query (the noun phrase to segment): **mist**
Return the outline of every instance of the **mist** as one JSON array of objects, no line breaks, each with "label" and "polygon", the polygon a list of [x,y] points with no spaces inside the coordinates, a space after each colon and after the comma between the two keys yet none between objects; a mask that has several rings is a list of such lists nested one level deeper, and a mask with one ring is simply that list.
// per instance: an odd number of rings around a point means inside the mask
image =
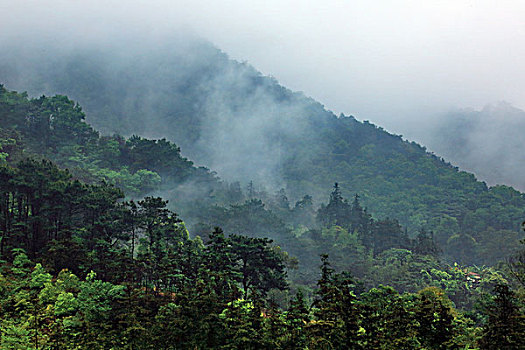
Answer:
[{"label": "mist", "polygon": [[60,40],[61,35],[66,46],[90,41],[102,45],[112,45],[123,36],[146,36],[153,41],[174,32],[199,36],[212,42],[237,60],[249,62],[264,74],[274,76],[284,85],[294,90],[299,90],[323,103],[336,113],[352,114],[381,125],[396,133],[403,133],[403,123],[409,123],[411,119],[426,118],[418,113],[425,109],[460,107],[482,108],[485,104],[503,100],[525,109],[525,72],[521,58],[525,53],[525,23],[521,20],[525,14],[525,4],[515,1],[382,1],[372,3],[365,1],[249,1],[231,1],[216,3],[205,1],[92,1],[84,3],[72,1],[4,1],[0,1],[0,11],[7,14],[0,25],[3,40],[39,41],[44,37]]},{"label": "mist", "polygon": [[434,123],[419,131],[420,138],[424,140],[429,149],[462,168],[476,174],[477,178],[490,185],[503,184],[512,186],[521,191],[525,191],[525,158],[522,151],[525,147],[525,138],[522,133],[525,128],[525,111],[517,108],[506,102],[501,102],[494,104],[489,104],[480,110],[468,109],[452,110],[439,116]]},{"label": "mist", "polygon": [[[495,165],[480,156],[471,156],[472,162],[461,161],[469,157],[452,154],[440,142],[446,141],[439,133],[444,131],[442,124],[451,111],[466,108],[481,110],[485,104],[503,100],[519,108],[525,108],[525,70],[521,59],[525,54],[525,23],[521,20],[525,14],[525,4],[514,1],[441,1],[437,2],[391,1],[370,2],[362,1],[315,1],[311,2],[233,1],[217,4],[204,1],[91,1],[87,3],[60,0],[46,1],[18,1],[2,0],[0,6],[2,15],[0,44],[4,77],[0,78],[8,87],[40,94],[67,93],[83,105],[89,117],[91,112],[99,112],[99,118],[88,120],[104,132],[130,134],[125,125],[105,125],[102,111],[93,111],[83,91],[61,91],[59,81],[52,86],[45,81],[56,78],[48,76],[36,81],[32,76],[35,71],[68,64],[61,57],[83,57],[102,77],[129,82],[130,90],[123,93],[126,110],[144,114],[147,118],[136,132],[148,137],[166,137],[181,145],[183,154],[217,171],[227,179],[246,181],[250,177],[276,184],[283,183],[275,171],[281,161],[279,143],[274,142],[281,134],[299,138],[303,132],[298,123],[282,123],[313,106],[298,106],[267,92],[271,87],[259,85],[241,100],[223,93],[225,86],[236,86],[239,91],[258,74],[251,66],[291,89],[322,102],[328,110],[372,121],[388,130],[428,145],[465,169],[474,171],[491,183],[510,181],[508,177],[495,177],[471,165],[483,161],[487,169]],[[204,42],[211,43],[236,60],[250,63],[240,70],[223,65],[221,74],[199,81],[195,91],[207,91],[198,112],[207,115],[208,124],[195,126],[201,131],[194,139],[185,135],[168,133],[161,126],[169,112],[151,113],[168,94],[162,89],[171,85],[169,79],[185,81],[195,67],[205,66],[216,54],[213,50],[201,49]],[[491,127],[479,128],[469,133],[469,139],[483,140],[485,150],[499,150],[503,134],[488,139],[484,134],[495,130]],[[126,69],[136,69],[143,79],[140,93],[129,93],[138,80],[126,73]],[[153,57],[161,68],[155,79],[142,63]],[[175,63],[181,68],[162,77],[163,66]],[[517,174],[513,160],[504,169]],[[176,62],[162,61],[162,57],[177,57]],[[101,86],[101,93],[113,93],[107,87]],[[250,165],[242,169],[235,165],[240,162]],[[275,134],[271,132],[277,124],[279,128]],[[122,114],[123,124],[129,116]],[[238,137],[229,137],[233,131]]]},{"label": "mist", "polygon": [[113,46],[96,46],[92,43],[80,43],[70,46],[47,42],[44,50],[37,50],[38,44],[6,44],[4,52],[0,53],[0,75],[7,87],[28,92],[32,96],[64,94],[80,103],[87,115],[87,121],[104,134],[118,133],[125,136],[136,134],[151,138],[166,138],[181,146],[183,155],[200,165],[205,166],[217,172],[224,179],[246,183],[252,180],[272,191],[285,186],[279,170],[283,161],[292,156],[286,146],[303,138],[307,128],[312,129],[305,117],[327,113],[320,104],[299,93],[294,93],[280,86],[275,79],[264,77],[250,65],[230,60],[228,56],[203,39],[177,34],[164,38],[162,47],[143,38],[121,37],[121,41]]}]

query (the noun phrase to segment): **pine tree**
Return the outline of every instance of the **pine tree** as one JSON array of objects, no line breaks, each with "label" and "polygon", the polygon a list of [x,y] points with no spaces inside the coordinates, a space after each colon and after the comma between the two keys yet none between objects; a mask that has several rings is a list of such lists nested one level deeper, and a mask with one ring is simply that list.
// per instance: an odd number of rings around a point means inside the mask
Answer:
[{"label": "pine tree", "polygon": [[480,344],[480,349],[498,349],[505,350],[525,348],[525,315],[523,312],[523,306],[520,307],[515,293],[506,285],[499,284],[494,287],[495,296],[492,304],[487,308],[488,320],[483,329],[483,334]]},{"label": "pine tree", "polygon": [[328,255],[324,254],[320,256],[322,261],[321,270],[321,277],[318,284],[317,298],[312,305],[316,308],[314,312],[317,322],[310,330],[318,341],[331,343],[333,348],[356,349],[361,349],[360,336],[360,314],[357,305],[357,298],[353,291],[355,283],[352,277],[347,273],[335,274],[328,260]]}]

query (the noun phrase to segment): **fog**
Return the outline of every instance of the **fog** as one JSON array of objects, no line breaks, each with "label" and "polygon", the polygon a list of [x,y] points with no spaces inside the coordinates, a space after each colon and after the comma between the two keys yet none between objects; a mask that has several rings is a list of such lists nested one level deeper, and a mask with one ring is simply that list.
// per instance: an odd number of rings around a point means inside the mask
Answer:
[{"label": "fog", "polygon": [[[211,42],[236,60],[248,62],[266,75],[274,76],[281,84],[293,90],[301,91],[319,101],[336,114],[343,113],[374,122],[388,130],[426,144],[432,144],[435,140],[430,130],[440,130],[446,114],[459,108],[481,109],[488,103],[505,101],[519,108],[525,108],[525,24],[525,3],[517,1],[319,1],[232,1],[214,2],[198,0],[188,1],[142,1],[0,0],[0,47],[4,50],[14,43],[25,48],[26,59],[30,60],[35,50],[46,51],[49,57],[78,47],[105,50],[135,45],[135,54],[140,55],[140,43],[148,42],[148,48],[165,46],[168,38],[202,38]],[[258,115],[267,112],[265,97],[260,95],[249,123],[254,129],[260,129]],[[486,138],[478,133],[492,131],[478,128],[474,135],[488,149],[497,149],[504,138],[498,137]],[[237,146],[248,140],[258,141],[251,136],[225,147]],[[213,136],[214,127],[226,120],[220,119],[208,128]],[[453,161],[461,164],[462,159],[450,155]],[[221,164],[229,164],[229,159],[221,159]],[[433,150],[440,150],[439,144],[434,143]],[[255,163],[262,170],[266,163]]]},{"label": "fog", "polygon": [[[274,79],[264,77],[250,65],[234,61],[209,43],[195,37],[171,35],[164,37],[162,46],[143,37],[135,36],[133,41],[127,36],[111,46],[80,43],[72,45],[62,45],[49,41],[44,45],[32,43],[23,45],[5,44],[0,56],[0,76],[8,88],[28,92],[31,96],[64,94],[79,102],[86,113],[87,121],[104,134],[118,133],[125,136],[136,134],[152,138],[167,138],[182,148],[182,154],[198,164],[216,171],[224,179],[246,183],[252,181],[273,191],[285,186],[280,171],[282,159],[294,156],[291,151],[282,156],[289,145],[315,139],[315,135],[305,135],[313,126],[308,123],[308,116],[323,117],[327,113],[321,105],[299,93],[294,93],[279,86]],[[309,145],[310,151],[315,149],[315,145]],[[35,48],[46,47],[45,51]]]},{"label": "fog", "polygon": [[525,128],[525,111],[518,109],[507,103],[501,101],[500,103],[487,105],[481,110],[466,109],[451,111],[446,114],[441,115],[439,121],[424,129],[419,130],[420,137],[426,141],[426,145],[438,154],[452,161],[464,169],[468,169],[490,185],[501,184],[510,185],[521,191],[525,191],[525,157],[523,153],[525,146],[525,138],[522,133]]},{"label": "fog", "polygon": [[352,114],[384,126],[389,130],[402,134],[407,120],[425,117],[420,113],[430,109],[456,107],[480,108],[489,103],[505,100],[521,108],[525,107],[525,70],[522,58],[525,54],[525,3],[518,1],[456,1],[279,1],[273,0],[257,1],[139,1],[93,0],[84,2],[67,0],[34,1],[2,0],[0,4],[2,19],[0,26],[3,40],[39,40],[44,36],[56,38],[58,32],[68,44],[90,40],[107,44],[124,34],[145,35],[158,38],[171,32],[190,32],[209,40],[236,59],[249,62],[265,74],[274,76],[284,85],[294,90],[300,90],[320,101],[336,113]]}]

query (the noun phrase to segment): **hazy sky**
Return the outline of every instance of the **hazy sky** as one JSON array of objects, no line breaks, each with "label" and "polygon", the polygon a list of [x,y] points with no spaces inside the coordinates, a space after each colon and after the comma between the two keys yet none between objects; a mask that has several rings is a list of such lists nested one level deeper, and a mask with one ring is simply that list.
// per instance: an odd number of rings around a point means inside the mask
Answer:
[{"label": "hazy sky", "polygon": [[411,118],[429,118],[430,113],[453,107],[470,107],[479,108],[488,103],[503,100],[525,109],[525,1],[485,0],[350,1],[308,0],[295,1],[271,0],[260,1],[240,0],[231,1],[79,0],[0,0],[0,40],[39,40],[66,33],[61,39],[71,43],[95,40],[111,45],[111,41],[140,34],[160,38],[172,32],[190,31],[211,41],[237,60],[247,61],[265,74],[275,76],[283,85],[311,96],[336,113],[354,114],[360,120],[369,120],[402,134]]}]

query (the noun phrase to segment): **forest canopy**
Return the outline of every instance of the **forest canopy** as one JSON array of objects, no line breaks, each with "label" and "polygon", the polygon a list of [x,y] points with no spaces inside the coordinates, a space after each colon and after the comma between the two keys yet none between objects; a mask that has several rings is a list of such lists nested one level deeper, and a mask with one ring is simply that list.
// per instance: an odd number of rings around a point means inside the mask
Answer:
[{"label": "forest canopy", "polygon": [[[328,138],[346,128],[366,128],[351,145],[338,144],[340,154],[355,154],[351,162],[359,175],[345,165],[345,178],[326,189],[326,203],[307,193],[316,178],[337,176],[330,159],[342,158],[330,154],[325,162],[312,162],[303,174],[290,172],[305,159],[282,165],[290,179],[289,186],[273,192],[258,183],[227,182],[205,167],[198,167],[182,156],[180,147],[165,139],[153,140],[138,136],[102,135],[87,124],[81,107],[65,96],[31,98],[0,86],[0,344],[2,348],[66,349],[151,348],[180,349],[192,348],[303,349],[308,348],[361,349],[397,347],[411,349],[518,348],[522,345],[525,323],[523,315],[523,250],[519,251],[517,226],[524,217],[523,195],[508,186],[486,187],[471,175],[458,171],[421,148],[352,118],[342,117],[326,130]],[[346,185],[365,181],[371,190],[344,196],[356,187]],[[381,187],[372,175],[391,181],[396,190]],[[381,216],[364,206],[382,208]],[[301,191],[295,203],[289,198]],[[355,152],[356,143],[367,143]],[[414,211],[407,220],[406,211]]]}]

